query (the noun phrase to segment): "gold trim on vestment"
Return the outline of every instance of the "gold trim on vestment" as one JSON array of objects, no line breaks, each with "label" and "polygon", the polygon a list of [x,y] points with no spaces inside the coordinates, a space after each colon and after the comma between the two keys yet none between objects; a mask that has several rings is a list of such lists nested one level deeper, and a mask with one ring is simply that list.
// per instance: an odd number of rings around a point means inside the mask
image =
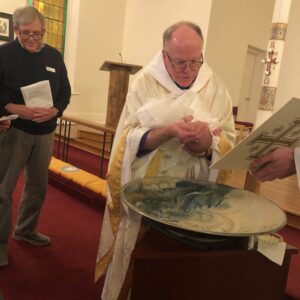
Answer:
[{"label": "gold trim on vestment", "polygon": [[[134,266],[131,258],[130,261],[128,269],[126,273],[125,279],[122,286],[118,299],[119,300],[127,299],[129,293],[132,285]],[[149,164],[145,173],[144,177],[153,177],[157,176],[159,170],[160,164],[161,154],[159,150],[158,148],[158,150],[151,160]],[[137,239],[134,247],[135,249],[140,242],[141,242],[145,235],[148,231],[150,227],[150,226],[141,222],[141,226],[140,226]]]},{"label": "gold trim on vestment", "polygon": [[96,282],[102,277],[105,272],[110,261],[113,255],[113,251],[115,246],[115,240],[113,244],[111,247],[106,253],[96,264],[95,271],[95,275],[94,282]]},{"label": "gold trim on vestment", "polygon": [[121,204],[120,199],[121,177],[123,161],[126,145],[126,139],[129,131],[128,127],[122,134],[117,148],[114,154],[113,159],[108,171],[108,177],[107,182],[109,189],[111,197],[111,201],[108,205],[112,227],[112,231],[116,237],[116,235],[121,218],[121,213],[120,206]]},{"label": "gold trim on vestment", "polygon": [[120,199],[121,177],[122,166],[125,150],[126,140],[130,127],[123,131],[123,132],[116,150],[114,153],[112,160],[109,167],[107,183],[110,191],[111,198],[111,202],[107,205],[109,212],[110,220],[112,229],[114,236],[114,241],[111,247],[100,260],[96,263],[95,276],[95,281],[97,281],[105,272],[112,258],[115,245],[115,241],[119,224],[121,220],[121,213],[120,206],[121,204]]},{"label": "gold trim on vestment", "polygon": [[151,160],[151,161],[148,166],[144,177],[156,177],[158,173],[160,165],[161,155],[160,150],[158,149],[156,154],[155,154]]},{"label": "gold trim on vestment", "polygon": [[[126,147],[126,141],[128,133],[131,128],[127,128],[122,134],[117,149],[115,150],[114,155],[110,164],[108,172],[108,177],[107,182],[109,189],[111,197],[111,202],[107,205],[108,207],[111,225],[114,236],[114,242],[111,247],[100,260],[96,263],[95,276],[95,281],[97,281],[105,272],[110,262],[113,255],[118,228],[121,220],[121,198],[120,194],[121,188],[121,177],[124,155]],[[147,168],[145,175],[145,177],[152,177],[157,175],[159,169],[160,161],[160,153],[159,149],[152,159]],[[143,235],[140,231],[139,236],[139,240]]]},{"label": "gold trim on vestment", "polygon": [[[220,184],[229,184],[231,176],[231,170],[225,169],[221,169],[219,172],[216,182]],[[221,136],[219,144],[219,149],[221,156],[225,155],[226,153],[232,149],[232,148],[226,137],[222,134],[221,135]]]}]

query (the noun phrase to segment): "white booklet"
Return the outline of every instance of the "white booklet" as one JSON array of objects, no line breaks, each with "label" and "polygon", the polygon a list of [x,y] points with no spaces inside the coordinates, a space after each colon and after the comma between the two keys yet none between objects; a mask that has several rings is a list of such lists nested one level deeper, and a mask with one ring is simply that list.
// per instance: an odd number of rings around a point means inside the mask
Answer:
[{"label": "white booklet", "polygon": [[300,144],[300,99],[292,98],[292,99],[254,131],[244,139],[230,151],[210,166],[210,168],[217,169],[240,169],[247,170],[252,161],[280,147],[286,146],[294,148]]},{"label": "white booklet", "polygon": [[53,100],[49,80],[45,80],[27,86],[21,87],[21,90],[26,106],[31,107],[53,107]]},{"label": "white booklet", "polygon": [[13,115],[4,116],[0,118],[0,121],[10,120],[14,120],[18,118],[20,116],[16,114],[11,114]]}]

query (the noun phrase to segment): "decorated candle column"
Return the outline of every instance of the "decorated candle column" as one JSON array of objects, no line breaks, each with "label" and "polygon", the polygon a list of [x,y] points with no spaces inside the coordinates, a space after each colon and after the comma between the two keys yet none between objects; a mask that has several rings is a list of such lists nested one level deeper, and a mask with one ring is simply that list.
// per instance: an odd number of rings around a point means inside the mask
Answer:
[{"label": "decorated candle column", "polygon": [[255,126],[257,127],[271,116],[273,111],[275,101],[275,97],[278,83],[279,74],[283,53],[288,21],[291,2],[291,0],[276,0],[275,5],[272,22],[271,29],[271,33],[266,54],[266,58],[262,61],[265,65],[262,83],[259,105],[258,109],[256,122]]}]

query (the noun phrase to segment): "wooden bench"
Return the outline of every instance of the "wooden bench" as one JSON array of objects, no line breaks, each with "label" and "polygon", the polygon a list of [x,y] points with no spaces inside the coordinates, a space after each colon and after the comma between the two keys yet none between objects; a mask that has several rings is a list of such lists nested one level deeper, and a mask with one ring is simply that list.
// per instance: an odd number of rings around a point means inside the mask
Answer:
[{"label": "wooden bench", "polygon": [[106,189],[106,180],[101,178],[97,176],[58,159],[52,157],[49,168],[50,174],[50,181],[52,184],[54,180],[55,184],[54,185],[61,187],[68,187],[74,190],[73,195],[74,197],[79,193],[84,196],[86,195],[88,196],[92,195],[94,196],[98,196],[102,199],[106,199],[107,194]]}]

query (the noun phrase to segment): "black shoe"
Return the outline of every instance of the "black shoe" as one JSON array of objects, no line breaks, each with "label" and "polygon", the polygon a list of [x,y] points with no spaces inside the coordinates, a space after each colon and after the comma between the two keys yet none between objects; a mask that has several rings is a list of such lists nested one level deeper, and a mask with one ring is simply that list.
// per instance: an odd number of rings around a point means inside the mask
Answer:
[{"label": "black shoe", "polygon": [[50,237],[47,236],[37,232],[34,232],[29,234],[21,235],[14,232],[13,235],[13,239],[20,241],[24,241],[36,246],[45,246],[51,243]]},{"label": "black shoe", "polygon": [[8,262],[7,251],[7,245],[0,245],[0,267],[4,267],[4,266],[8,265],[8,264],[9,260]]}]

